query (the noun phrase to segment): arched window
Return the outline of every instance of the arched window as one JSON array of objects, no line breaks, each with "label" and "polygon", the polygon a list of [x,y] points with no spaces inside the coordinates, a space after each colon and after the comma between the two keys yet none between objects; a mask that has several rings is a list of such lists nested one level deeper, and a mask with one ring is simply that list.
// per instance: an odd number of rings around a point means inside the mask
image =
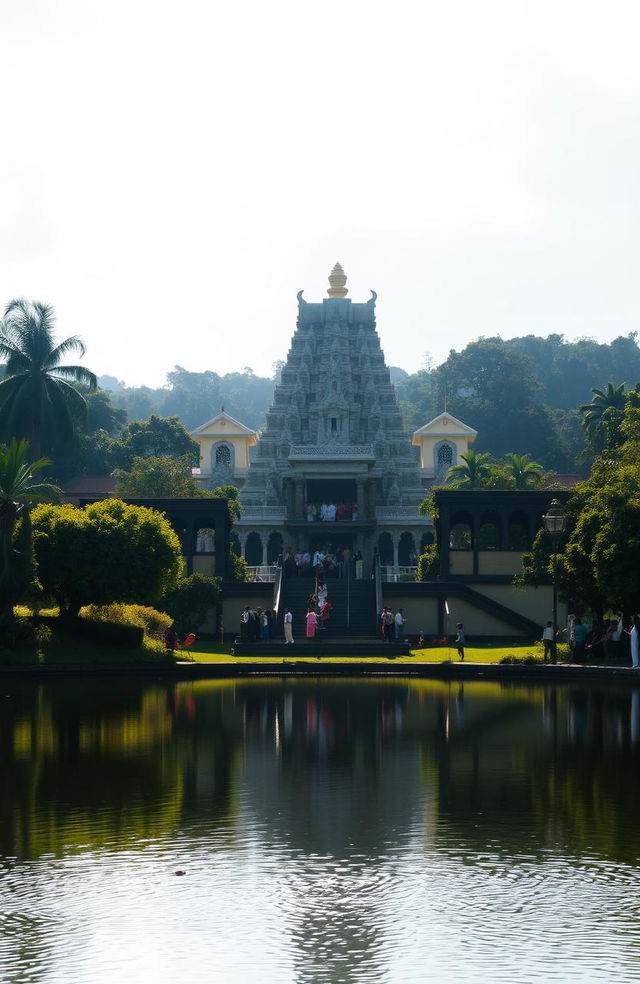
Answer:
[{"label": "arched window", "polygon": [[435,543],[434,534],[431,532],[427,532],[422,534],[420,545],[420,552],[424,553],[427,546]]},{"label": "arched window", "polygon": [[448,469],[453,463],[453,447],[449,444],[443,444],[438,448],[437,455],[437,466],[439,471]]},{"label": "arched window", "polygon": [[197,530],[196,537],[196,553],[215,553],[215,530],[211,527],[201,527]]},{"label": "arched window", "polygon": [[221,467],[229,469],[231,468],[232,455],[231,448],[225,444],[219,444],[215,451],[215,467]]},{"label": "arched window", "polygon": [[283,538],[281,534],[277,532],[272,532],[269,536],[267,544],[267,563],[271,565],[275,565],[283,551]]},{"label": "arched window", "polygon": [[400,566],[415,566],[417,558],[415,550],[415,543],[413,535],[409,532],[405,530],[400,537],[398,551],[398,561]]},{"label": "arched window", "polygon": [[380,561],[381,564],[393,564],[394,554],[393,541],[391,535],[387,532],[382,532],[378,538],[378,549]]},{"label": "arched window", "polygon": [[263,561],[263,546],[261,536],[257,532],[253,531],[247,537],[245,548],[245,558],[248,565],[252,567],[261,565]]}]

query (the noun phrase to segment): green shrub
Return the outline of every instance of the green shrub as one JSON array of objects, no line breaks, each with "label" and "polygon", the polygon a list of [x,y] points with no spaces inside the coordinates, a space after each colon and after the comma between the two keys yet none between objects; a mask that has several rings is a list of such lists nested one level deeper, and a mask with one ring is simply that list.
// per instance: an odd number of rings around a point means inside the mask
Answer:
[{"label": "green shrub", "polygon": [[537,665],[545,663],[543,657],[536,656],[534,653],[528,653],[522,657],[518,657],[512,654],[508,654],[499,661],[501,665]]},{"label": "green shrub", "polygon": [[178,633],[183,636],[192,631],[197,631],[204,623],[211,609],[220,602],[221,592],[219,579],[196,573],[180,580],[175,588],[162,599],[163,606],[175,622]]},{"label": "green shrub", "polygon": [[439,559],[438,548],[436,544],[429,544],[426,548],[424,553],[419,557],[416,578],[417,581],[425,581],[434,579],[439,574]]},{"label": "green shrub", "polygon": [[172,623],[172,616],[148,606],[132,604],[113,603],[108,605],[91,605],[83,607],[80,613],[81,617],[96,621],[117,624],[125,626],[134,626],[142,629],[146,640],[163,641],[165,631]]},{"label": "green shrub", "polygon": [[79,617],[72,619],[65,620],[60,626],[64,631],[81,638],[96,642],[116,645],[125,648],[141,648],[144,636],[144,629],[140,626],[103,621]]}]

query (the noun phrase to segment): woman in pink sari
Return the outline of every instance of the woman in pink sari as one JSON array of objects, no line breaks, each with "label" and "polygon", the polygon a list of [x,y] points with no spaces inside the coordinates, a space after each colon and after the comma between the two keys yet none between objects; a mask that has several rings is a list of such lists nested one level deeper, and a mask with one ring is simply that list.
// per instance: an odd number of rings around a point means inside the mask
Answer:
[{"label": "woman in pink sari", "polygon": [[306,638],[312,638],[315,636],[317,621],[317,617],[315,612],[313,608],[309,607],[306,617]]}]

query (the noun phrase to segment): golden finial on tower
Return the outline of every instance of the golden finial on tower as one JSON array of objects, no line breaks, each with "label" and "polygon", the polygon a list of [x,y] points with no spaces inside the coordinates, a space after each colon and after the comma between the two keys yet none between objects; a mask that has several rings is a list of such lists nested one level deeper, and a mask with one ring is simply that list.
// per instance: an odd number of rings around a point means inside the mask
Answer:
[{"label": "golden finial on tower", "polygon": [[347,278],[340,263],[336,262],[329,276],[329,280],[330,286],[328,290],[328,296],[335,298],[344,298],[348,293],[346,286]]}]

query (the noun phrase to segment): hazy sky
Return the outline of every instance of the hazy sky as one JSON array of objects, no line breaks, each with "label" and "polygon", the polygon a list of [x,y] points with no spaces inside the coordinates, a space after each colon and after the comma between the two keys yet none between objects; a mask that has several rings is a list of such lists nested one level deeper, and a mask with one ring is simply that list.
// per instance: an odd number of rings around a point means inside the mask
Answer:
[{"label": "hazy sky", "polygon": [[0,157],[0,302],[22,295],[54,304],[61,335],[80,334],[87,344],[86,364],[99,374],[110,373],[128,382],[160,385],[175,363],[192,370],[235,371],[247,366],[267,376],[275,359],[285,358],[295,323],[297,290],[313,301],[326,295],[326,276],[337,258],[343,263],[355,301],[378,291],[378,328],[388,363],[415,372],[428,352],[436,363],[480,335],[562,334],[607,340],[640,328],[639,248],[640,244],[639,5],[635,2],[396,0],[198,2],[152,0],[1,0],[0,67],[2,138]]}]

